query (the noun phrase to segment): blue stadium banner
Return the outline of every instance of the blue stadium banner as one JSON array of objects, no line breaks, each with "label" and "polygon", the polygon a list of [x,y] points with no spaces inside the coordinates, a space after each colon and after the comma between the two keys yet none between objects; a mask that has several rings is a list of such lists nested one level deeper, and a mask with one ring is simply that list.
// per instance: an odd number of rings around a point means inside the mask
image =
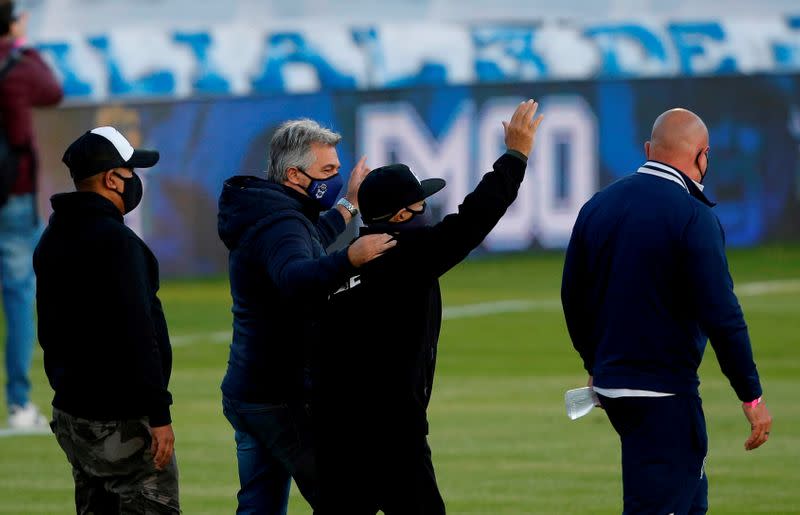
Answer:
[{"label": "blue stadium banner", "polygon": [[143,172],[146,190],[145,200],[127,221],[152,246],[166,275],[198,275],[224,273],[227,255],[216,235],[217,197],[224,179],[238,173],[259,174],[265,167],[269,138],[280,121],[308,116],[344,134],[339,153],[345,175],[361,154],[366,154],[371,168],[402,160],[421,177],[444,177],[449,186],[431,200],[431,216],[435,219],[453,210],[504,150],[502,122],[522,99],[532,97],[540,101],[545,117],[519,198],[481,248],[485,252],[564,248],[580,206],[598,189],[635,170],[643,159],[643,147],[655,117],[668,108],[682,106],[702,115],[710,130],[711,158],[706,192],[720,204],[714,209],[726,228],[728,246],[747,246],[800,238],[800,75],[771,75],[683,79],[651,79],[423,87],[377,91],[351,91],[106,106],[73,107],[40,114],[39,126],[46,129],[40,142],[43,150],[42,212],[48,212],[47,196],[72,188],[60,157],[68,143],[87,129],[100,125],[115,125],[137,145],[160,149],[163,158],[155,168]]},{"label": "blue stadium banner", "polygon": [[269,14],[257,14],[260,2],[249,2],[247,8],[223,8],[210,1],[191,9],[194,16],[206,17],[194,30],[170,18],[156,21],[157,5],[145,9],[133,2],[125,9],[132,14],[127,25],[108,31],[107,22],[98,22],[98,12],[80,7],[79,23],[64,23],[63,2],[53,3],[52,12],[33,17],[41,22],[32,41],[57,69],[69,101],[100,103],[113,99],[165,99],[360,90],[378,90],[426,86],[450,86],[560,80],[700,77],[714,75],[788,74],[800,71],[800,16],[718,16],[675,20],[667,16],[598,21],[518,19],[514,24],[490,22],[479,17],[472,23],[419,22],[411,23],[393,22],[349,26],[333,21],[324,24],[273,19]]}]

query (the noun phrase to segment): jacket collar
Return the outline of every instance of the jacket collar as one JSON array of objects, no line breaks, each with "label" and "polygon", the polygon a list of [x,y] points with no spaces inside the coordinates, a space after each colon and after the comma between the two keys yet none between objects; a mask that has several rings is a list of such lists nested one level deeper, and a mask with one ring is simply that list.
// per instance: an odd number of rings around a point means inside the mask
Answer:
[{"label": "jacket collar", "polygon": [[693,197],[710,207],[714,207],[716,203],[711,201],[704,193],[702,189],[690,178],[684,173],[678,169],[668,164],[653,160],[649,160],[638,169],[637,173],[652,175],[671,181],[679,185]]},{"label": "jacket collar", "polygon": [[292,188],[285,185],[281,184],[281,188],[287,193],[287,195],[299,203],[301,212],[312,221],[315,222],[319,219],[321,209],[318,203],[313,199],[307,195],[304,195]]},{"label": "jacket collar", "polygon": [[57,194],[51,197],[51,204],[55,213],[72,214],[76,214],[81,213],[96,216],[104,216],[112,218],[122,223],[123,221],[123,215],[115,205],[108,199],[97,193],[77,191],[73,192]]}]

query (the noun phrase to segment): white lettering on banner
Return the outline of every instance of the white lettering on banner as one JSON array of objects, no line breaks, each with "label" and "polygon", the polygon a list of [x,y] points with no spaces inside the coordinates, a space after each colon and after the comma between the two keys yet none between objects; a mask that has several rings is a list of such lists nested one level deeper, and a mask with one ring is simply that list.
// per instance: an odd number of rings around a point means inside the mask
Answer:
[{"label": "white lettering on banner", "polygon": [[[597,119],[582,97],[565,95],[540,98],[541,112],[547,120],[539,127],[534,151],[530,157],[527,174],[516,201],[483,244],[490,251],[524,250],[537,243],[546,248],[560,248],[565,246],[580,208],[595,191],[598,183],[597,158]],[[358,113],[357,139],[360,143],[359,153],[366,154],[372,163],[404,162],[423,178],[442,177],[448,181],[448,187],[431,199],[431,205],[443,207],[442,215],[455,211],[466,195],[505,149],[502,123],[520,102],[520,98],[506,97],[488,101],[475,120],[474,106],[467,100],[458,108],[449,127],[436,139],[411,105],[406,103],[372,104],[362,107]],[[471,152],[473,136],[477,144],[477,153]]]},{"label": "white lettering on banner", "polygon": [[542,110],[546,115],[546,123],[542,123],[536,137],[536,148],[532,156],[533,162],[529,164],[529,171],[533,171],[532,181],[538,193],[536,204],[539,215],[535,217],[539,242],[544,248],[561,248],[567,245],[578,211],[596,190],[598,181],[597,162],[597,122],[591,109],[580,96],[555,96],[542,99]]},{"label": "white lettering on banner", "polygon": [[30,36],[34,44],[58,70],[67,98],[98,102],[111,98],[183,98],[200,95],[240,95],[383,89],[539,80],[693,76],[723,74],[788,73],[800,71],[800,16],[770,16],[754,19],[671,20],[667,18],[650,18],[627,22],[544,22],[520,19],[517,25],[490,24],[382,23],[356,27],[326,23],[268,23],[245,18],[215,22],[193,29],[135,23],[106,33],[64,24],[62,17],[54,12],[51,20]]},{"label": "white lettering on banner", "polygon": [[446,194],[441,193],[431,198],[431,205],[441,206],[448,212],[454,212],[468,191],[471,165],[464,157],[470,155],[470,139],[474,109],[471,101],[465,101],[455,112],[453,119],[444,135],[437,140],[412,106],[404,102],[366,105],[358,110],[358,140],[362,146],[358,155],[367,155],[369,162],[385,164],[396,162],[404,163],[419,176],[426,178],[440,177],[447,181]]}]

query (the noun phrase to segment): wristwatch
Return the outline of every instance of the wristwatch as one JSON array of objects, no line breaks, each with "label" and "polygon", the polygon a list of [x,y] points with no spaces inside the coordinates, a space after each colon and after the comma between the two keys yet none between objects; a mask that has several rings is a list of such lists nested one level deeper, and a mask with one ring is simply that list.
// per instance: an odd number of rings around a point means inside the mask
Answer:
[{"label": "wristwatch", "polygon": [[352,217],[355,217],[359,212],[357,208],[349,201],[343,197],[336,204],[343,207],[350,213]]}]

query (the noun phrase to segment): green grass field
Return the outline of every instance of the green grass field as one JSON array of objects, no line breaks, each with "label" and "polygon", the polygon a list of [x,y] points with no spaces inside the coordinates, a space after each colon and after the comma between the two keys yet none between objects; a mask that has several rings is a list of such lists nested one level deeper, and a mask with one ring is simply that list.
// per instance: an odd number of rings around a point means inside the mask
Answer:
[{"label": "green grass field", "polygon": [[[431,444],[439,482],[450,513],[515,514],[621,513],[621,488],[618,439],[599,409],[573,423],[564,414],[563,394],[566,389],[583,385],[586,379],[577,356],[569,343],[558,299],[563,255],[550,254],[473,260],[458,267],[442,280],[446,307],[509,300],[542,301],[529,303],[526,311],[447,319],[444,324],[431,412]],[[775,420],[771,439],[762,449],[747,453],[742,446],[750,430],[739,403],[720,371],[710,346],[700,375],[710,438],[709,466],[711,514],[800,513],[800,300],[800,248],[769,248],[731,252],[731,267],[750,328],[767,402]],[[230,301],[225,279],[165,282],[161,294],[175,346],[171,388],[175,401],[173,415],[181,477],[181,502],[186,514],[234,513],[237,480],[233,433],[221,412],[219,386],[227,361],[227,347],[217,333],[230,327]],[[52,436],[0,437],[0,514],[59,514],[72,512],[72,478],[65,459]],[[51,398],[38,351],[33,367],[34,401],[46,408]],[[311,511],[293,488],[290,514],[307,514]]]}]

